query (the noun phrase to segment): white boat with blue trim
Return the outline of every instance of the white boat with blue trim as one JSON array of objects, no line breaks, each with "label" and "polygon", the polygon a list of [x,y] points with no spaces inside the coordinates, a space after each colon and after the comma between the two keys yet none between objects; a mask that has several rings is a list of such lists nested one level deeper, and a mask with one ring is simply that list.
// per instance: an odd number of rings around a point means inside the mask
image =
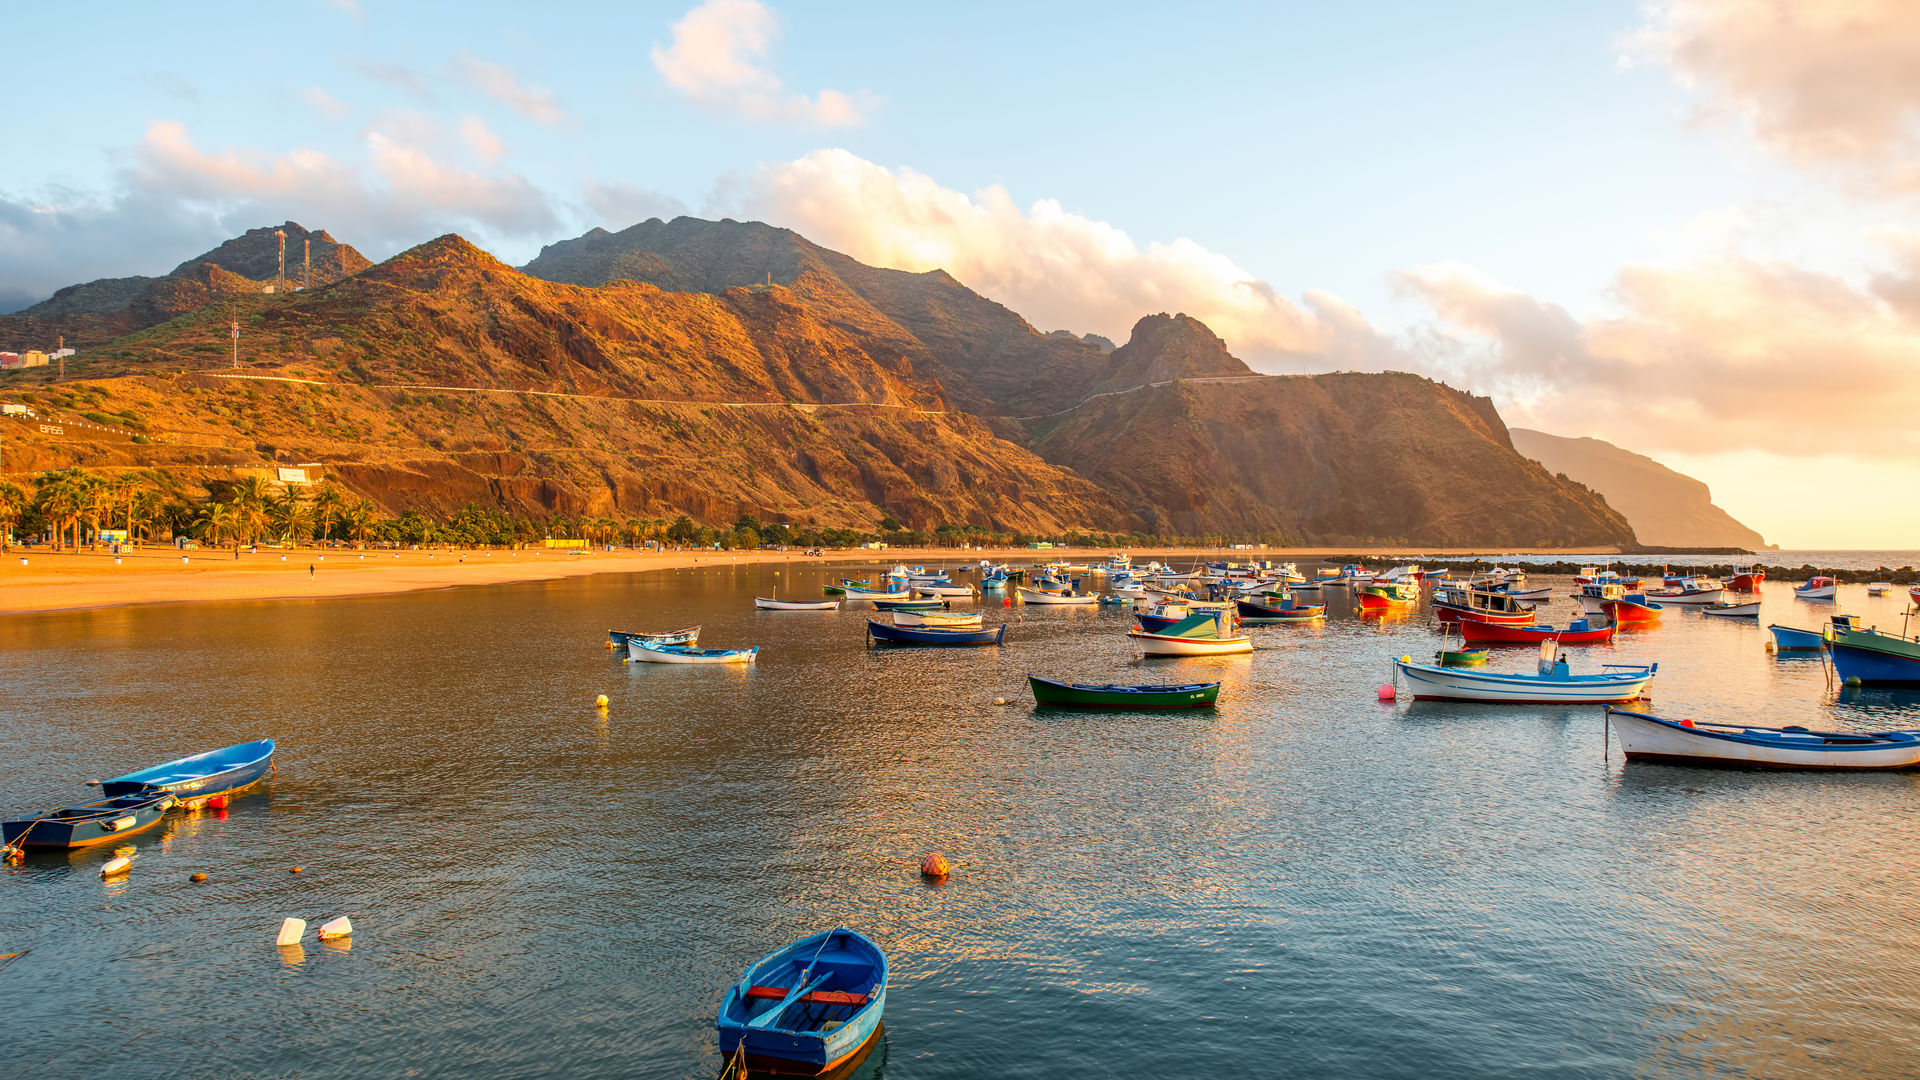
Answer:
[{"label": "white boat with blue trim", "polygon": [[1711,766],[1837,770],[1879,770],[1920,768],[1920,731],[1842,732],[1812,730],[1797,726],[1775,728],[1701,723],[1688,718],[1676,721],[1648,714],[1609,708],[1608,721],[1628,760]]},{"label": "white boat with blue trim", "polygon": [[1404,679],[1413,700],[1496,702],[1518,704],[1605,704],[1632,701],[1646,696],[1647,688],[1657,673],[1657,665],[1604,665],[1598,674],[1573,675],[1563,654],[1557,654],[1553,641],[1543,642],[1537,674],[1503,673],[1416,663],[1404,656],[1395,661],[1396,679]]}]

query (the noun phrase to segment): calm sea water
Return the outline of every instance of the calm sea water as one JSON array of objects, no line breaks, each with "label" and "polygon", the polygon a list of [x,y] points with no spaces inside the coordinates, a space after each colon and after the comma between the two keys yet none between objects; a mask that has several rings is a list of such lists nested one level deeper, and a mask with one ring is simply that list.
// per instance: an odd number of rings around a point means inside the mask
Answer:
[{"label": "calm sea water", "polygon": [[[860,928],[887,948],[895,969],[883,1040],[860,1077],[1777,1077],[1920,1074],[1920,776],[1788,775],[1633,765],[1603,755],[1599,710],[1378,703],[1391,655],[1430,655],[1439,640],[1426,614],[1380,622],[1338,611],[1326,628],[1259,627],[1252,658],[1135,661],[1116,611],[1025,607],[999,650],[869,650],[862,612],[754,613],[752,594],[812,595],[829,571],[717,568],[354,600],[147,607],[0,620],[0,801],[20,812],[78,800],[82,781],[264,734],[280,740],[279,773],[265,792],[142,835],[132,875],[103,883],[104,853],[36,856],[0,875],[0,953],[0,999],[12,1075],[40,1077],[713,1076],[719,993],[750,961],[786,941],[836,923]],[[1820,661],[1770,658],[1758,626],[1670,611],[1664,625],[1575,660],[1658,660],[1657,710],[1704,718],[1847,727],[1920,726],[1916,695],[1828,690]],[[1165,715],[1037,713],[1023,686],[1026,671],[1099,680],[1225,680],[1216,711]],[[754,669],[620,664],[603,647],[607,627],[664,629],[693,623],[707,646],[763,645]],[[354,939],[286,955],[271,944],[281,918],[352,916]],[[1764,619],[1816,627],[1825,610],[1770,586]],[[1847,586],[1840,606],[1897,626],[1900,606]],[[919,880],[918,859],[939,849],[957,865],[943,888]],[[1524,649],[1495,664],[1531,666]]]}]

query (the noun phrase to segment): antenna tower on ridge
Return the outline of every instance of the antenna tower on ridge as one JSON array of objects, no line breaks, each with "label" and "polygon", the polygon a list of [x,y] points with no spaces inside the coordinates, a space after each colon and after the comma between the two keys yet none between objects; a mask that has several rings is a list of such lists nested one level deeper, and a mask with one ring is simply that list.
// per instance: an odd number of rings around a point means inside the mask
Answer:
[{"label": "antenna tower on ridge", "polygon": [[276,279],[276,293],[284,292],[285,252],[285,243],[286,235],[284,230],[275,230],[278,247],[278,265]]}]

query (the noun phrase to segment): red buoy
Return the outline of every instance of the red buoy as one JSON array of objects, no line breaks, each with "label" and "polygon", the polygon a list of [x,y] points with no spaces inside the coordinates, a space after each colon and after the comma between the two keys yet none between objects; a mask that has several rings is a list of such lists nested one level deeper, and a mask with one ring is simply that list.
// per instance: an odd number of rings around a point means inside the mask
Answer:
[{"label": "red buoy", "polygon": [[229,803],[229,798],[225,795],[216,795],[208,798],[208,805],[214,809],[224,809],[228,807]]},{"label": "red buoy", "polygon": [[947,859],[941,854],[936,852],[928,855],[921,864],[921,872],[923,876],[931,878],[946,878],[950,873],[951,868]]}]

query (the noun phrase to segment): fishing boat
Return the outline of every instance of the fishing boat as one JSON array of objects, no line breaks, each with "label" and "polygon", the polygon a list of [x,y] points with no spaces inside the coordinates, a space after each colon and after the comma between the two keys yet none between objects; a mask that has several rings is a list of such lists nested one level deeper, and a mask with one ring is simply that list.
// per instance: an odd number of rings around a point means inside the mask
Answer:
[{"label": "fishing boat", "polygon": [[837,610],[840,605],[840,600],[806,601],[787,601],[756,596],[754,601],[756,609],[763,610],[794,611],[812,611]]},{"label": "fishing boat", "polygon": [[1443,666],[1479,666],[1488,662],[1491,653],[1485,646],[1462,646],[1454,648],[1443,648],[1436,653],[1436,661]]},{"label": "fishing boat", "polygon": [[1920,638],[1836,623],[1828,629],[1825,646],[1835,674],[1844,684],[1920,685]]},{"label": "fishing boat", "polygon": [[1764,569],[1752,564],[1736,564],[1727,582],[1729,588],[1735,591],[1744,592],[1756,591],[1766,576]]},{"label": "fishing boat", "polygon": [[1434,615],[1442,622],[1461,622],[1474,621],[1525,624],[1533,623],[1536,617],[1534,605],[1521,602],[1510,593],[1490,588],[1453,585],[1442,585],[1436,589],[1433,600]]},{"label": "fishing boat", "polygon": [[1437,665],[1415,664],[1406,656],[1395,661],[1396,676],[1406,679],[1414,700],[1468,701],[1525,704],[1600,704],[1629,701],[1643,697],[1657,670],[1657,665],[1604,665],[1598,674],[1574,675],[1552,641],[1543,643],[1536,674],[1469,671]]},{"label": "fishing boat", "polygon": [[938,611],[946,609],[947,603],[943,598],[935,598],[892,600],[877,600],[872,602],[875,609],[883,612],[924,611]]},{"label": "fishing boat", "polygon": [[1685,577],[1667,588],[1646,594],[1648,599],[1663,604],[1692,605],[1706,605],[1719,602],[1726,587],[1719,582],[1695,577]]},{"label": "fishing boat", "polygon": [[1657,625],[1660,620],[1661,604],[1653,602],[1644,594],[1631,593],[1602,603],[1603,612],[1611,618],[1615,624],[1622,626],[1635,625]]},{"label": "fishing boat", "polygon": [[1030,685],[1037,704],[1056,706],[1131,709],[1172,709],[1208,707],[1216,703],[1221,683],[1127,685],[1113,684],[1081,684],[1055,681],[1029,674]]},{"label": "fishing boat", "polygon": [[113,797],[160,792],[181,797],[204,797],[235,792],[258,783],[270,774],[275,746],[274,740],[264,739],[235,745],[179,759],[103,781],[100,785],[102,795]]},{"label": "fishing boat", "polygon": [[896,611],[892,613],[894,626],[924,626],[958,628],[980,628],[983,624],[983,615],[979,612],[961,613],[906,611]]},{"label": "fishing boat", "polygon": [[1002,623],[992,628],[973,629],[954,627],[924,626],[900,626],[869,620],[867,630],[870,641],[899,644],[934,646],[981,646],[1002,644],[1008,624]]},{"label": "fishing boat", "polygon": [[957,597],[964,598],[976,595],[976,589],[970,584],[954,585],[950,584],[916,584],[911,587],[912,593],[917,597],[923,598],[932,597],[940,598],[949,597]]},{"label": "fishing boat", "polygon": [[873,1037],[881,1022],[888,980],[888,962],[881,948],[854,930],[839,928],[797,940],[754,963],[724,995],[716,1022],[722,1056],[742,1059],[746,1069],[807,1074],[823,1074],[852,1060]]},{"label": "fishing boat", "polygon": [[1237,613],[1246,622],[1308,622],[1326,618],[1326,604],[1321,602],[1302,603],[1289,593],[1281,593],[1266,601],[1245,599],[1235,601]]},{"label": "fishing boat", "polygon": [[1700,608],[1703,615],[1738,618],[1757,618],[1760,611],[1760,600],[1740,602],[1721,601],[1706,605]]},{"label": "fishing boat", "polygon": [[1891,582],[1873,582],[1868,584],[1867,589],[1869,597],[1881,597],[1891,594],[1896,588]]},{"label": "fishing boat", "polygon": [[1638,712],[1608,709],[1608,723],[1629,760],[1710,766],[1809,769],[1900,769],[1920,766],[1920,731],[1887,731],[1868,733],[1818,731],[1796,726],[1774,728],[1702,723],[1689,719],[1673,720]]},{"label": "fishing boat", "polygon": [[1583,566],[1573,579],[1576,586],[1592,584],[1621,586],[1625,590],[1634,590],[1640,588],[1641,578],[1623,576],[1610,568],[1603,568],[1595,566]]},{"label": "fishing boat", "polygon": [[1834,578],[1826,576],[1813,576],[1803,583],[1793,587],[1794,595],[1800,599],[1815,600],[1832,600],[1836,598],[1838,584]]},{"label": "fishing boat", "polygon": [[1020,585],[1016,590],[1019,599],[1030,604],[1055,605],[1080,605],[1084,606],[1097,605],[1100,599],[1100,594],[1096,592],[1052,592]]},{"label": "fishing boat", "polygon": [[58,808],[41,813],[0,823],[0,843],[9,847],[71,849],[116,842],[157,825],[177,800],[173,794],[148,790],[74,806]]},{"label": "fishing boat", "polygon": [[1909,595],[1913,603],[1916,607],[1920,607],[1920,584],[1909,588]]},{"label": "fishing boat", "polygon": [[1590,616],[1606,614],[1606,603],[1619,599],[1628,594],[1625,586],[1613,583],[1589,582],[1577,587],[1573,597],[1585,613]]},{"label": "fishing boat", "polygon": [[857,588],[848,586],[844,595],[848,601],[862,600],[867,601],[896,600],[906,600],[911,598],[910,591],[903,587],[897,589],[875,590]]},{"label": "fishing boat", "polygon": [[758,646],[747,649],[699,649],[682,646],[659,645],[636,640],[629,643],[628,648],[630,660],[657,663],[680,664],[751,664],[756,662]]},{"label": "fishing boat", "polygon": [[1359,605],[1363,611],[1383,611],[1406,607],[1416,603],[1420,595],[1420,588],[1417,583],[1395,582],[1382,582],[1377,579],[1375,583],[1357,587]]},{"label": "fishing boat", "polygon": [[1160,631],[1133,630],[1127,633],[1145,656],[1203,656],[1242,654],[1253,652],[1250,636],[1233,634],[1231,626],[1231,617],[1226,611],[1209,610],[1194,612],[1178,622]]},{"label": "fishing boat", "polygon": [[1768,629],[1773,638],[1777,651],[1818,650],[1824,647],[1824,636],[1820,633],[1770,623]]},{"label": "fishing boat", "polygon": [[659,645],[692,645],[697,643],[700,627],[694,626],[679,630],[661,633],[626,632],[609,630],[609,640],[613,646],[624,647],[636,640]]},{"label": "fishing boat", "polygon": [[1618,626],[1610,622],[1596,622],[1583,617],[1570,621],[1565,628],[1539,624],[1525,626],[1500,623],[1464,622],[1457,624],[1466,642],[1480,644],[1537,644],[1543,641],[1554,641],[1568,645],[1602,644],[1614,640]]}]

